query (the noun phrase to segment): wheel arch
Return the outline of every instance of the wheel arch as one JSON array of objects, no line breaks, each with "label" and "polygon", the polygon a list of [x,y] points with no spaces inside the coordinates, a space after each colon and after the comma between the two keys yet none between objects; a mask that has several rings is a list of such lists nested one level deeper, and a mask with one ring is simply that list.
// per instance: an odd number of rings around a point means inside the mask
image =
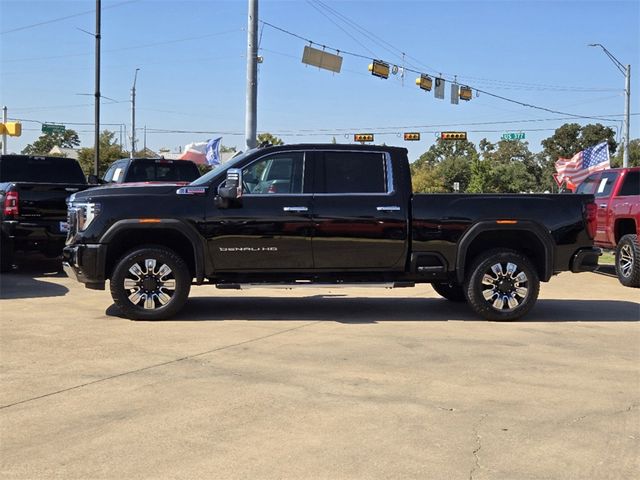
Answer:
[{"label": "wheel arch", "polygon": [[623,236],[627,234],[637,234],[638,233],[636,222],[634,218],[626,217],[628,218],[620,218],[616,219],[614,227],[614,237],[616,245],[620,241]]},{"label": "wheel arch", "polygon": [[152,223],[142,223],[138,220],[121,220],[112,225],[102,237],[99,242],[107,245],[107,249],[105,261],[105,278],[111,278],[116,262],[123,254],[137,246],[154,245],[167,247],[179,254],[185,261],[197,283],[201,283],[204,279],[204,249],[199,233],[192,227],[179,220],[171,219],[161,219]]},{"label": "wheel arch", "polygon": [[529,258],[537,270],[539,278],[543,281],[548,281],[553,273],[553,260],[554,242],[547,230],[537,223],[529,221],[518,221],[517,223],[499,224],[494,221],[482,221],[470,227],[458,243],[456,259],[456,274],[459,284],[464,281],[466,269],[481,252],[496,248],[512,249],[525,255]]}]

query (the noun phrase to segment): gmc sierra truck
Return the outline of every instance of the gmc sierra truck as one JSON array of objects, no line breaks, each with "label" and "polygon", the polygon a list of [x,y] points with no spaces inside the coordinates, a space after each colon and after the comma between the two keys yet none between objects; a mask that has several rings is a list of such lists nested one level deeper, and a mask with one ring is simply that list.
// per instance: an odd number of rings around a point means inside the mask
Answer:
[{"label": "gmc sierra truck", "polygon": [[5,272],[11,270],[16,251],[39,251],[50,257],[61,256],[67,233],[67,211],[66,198],[73,193],[89,187],[78,162],[70,158],[18,155],[0,155],[0,203],[2,207],[1,222],[0,271]]},{"label": "gmc sierra truck", "polygon": [[578,187],[577,193],[591,194],[595,196],[597,207],[595,245],[604,248],[615,250],[615,260],[616,272],[620,283],[626,286],[636,288],[640,287],[640,246],[639,242],[640,230],[640,167],[609,169],[593,173]]},{"label": "gmc sierra truck", "polygon": [[308,144],[252,149],[211,171],[188,185],[156,185],[93,189],[72,195],[69,200],[69,232],[64,253],[64,267],[68,274],[93,289],[104,289],[108,279],[113,301],[126,317],[134,319],[160,319],[174,316],[186,303],[192,284],[211,284],[223,289],[260,285],[317,285],[380,284],[391,287],[406,287],[429,282],[440,295],[452,301],[467,301],[476,313],[489,320],[512,320],[524,316],[536,302],[540,283],[563,271],[594,271],[601,250],[593,246],[596,206],[592,195],[517,195],[413,194],[406,149],[384,146]]}]

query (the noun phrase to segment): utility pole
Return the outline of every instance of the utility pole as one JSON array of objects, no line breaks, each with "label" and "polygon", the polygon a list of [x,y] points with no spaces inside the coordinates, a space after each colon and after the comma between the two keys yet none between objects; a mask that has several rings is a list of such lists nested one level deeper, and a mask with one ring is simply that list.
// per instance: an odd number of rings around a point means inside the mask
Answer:
[{"label": "utility pole", "polygon": [[135,146],[135,104],[136,86],[137,74],[140,69],[136,68],[134,76],[134,80],[133,85],[131,91],[131,101],[132,105],[131,116],[132,131],[131,138],[131,145],[130,158],[134,158]]},{"label": "utility pole", "polygon": [[258,40],[257,36],[258,28],[258,0],[248,0],[248,7],[247,51],[246,105],[245,128],[245,137],[246,145],[248,149],[257,147],[257,82]]},{"label": "utility pole", "polygon": [[101,0],[96,0],[96,21],[95,44],[95,116],[94,120],[95,128],[94,153],[94,175],[99,176],[99,160],[100,138],[100,96],[100,51],[101,29]]},{"label": "utility pole", "polygon": [[[7,154],[7,135],[6,130],[3,130],[2,139],[2,154]],[[6,124],[8,120],[8,111],[7,106],[3,106],[3,113],[2,124]]]},{"label": "utility pole", "polygon": [[630,123],[630,90],[631,84],[630,80],[631,72],[631,65],[627,63],[625,71],[625,91],[626,95],[625,108],[625,116],[624,137],[625,135],[623,158],[623,167],[627,168],[629,164],[629,157]]},{"label": "utility pole", "polygon": [[630,81],[631,71],[631,66],[628,64],[625,66],[610,52],[601,44],[597,43],[595,44],[590,44],[587,46],[596,47],[600,47],[618,69],[625,77],[625,107],[623,131],[624,138],[623,139],[623,167],[628,168],[629,152],[630,118],[630,89],[631,85]]}]

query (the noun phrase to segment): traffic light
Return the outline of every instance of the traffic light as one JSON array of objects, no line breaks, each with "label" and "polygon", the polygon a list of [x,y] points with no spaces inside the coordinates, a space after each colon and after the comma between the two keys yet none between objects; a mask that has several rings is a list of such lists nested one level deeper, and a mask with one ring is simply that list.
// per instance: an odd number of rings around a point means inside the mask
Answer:
[{"label": "traffic light", "polygon": [[422,74],[419,78],[417,78],[415,82],[419,87],[421,89],[427,91],[431,91],[433,82],[432,78],[427,75]]},{"label": "traffic light", "polygon": [[467,132],[453,132],[449,131],[451,132],[441,132],[441,140],[466,140],[467,138]]},{"label": "traffic light", "polygon": [[354,141],[363,143],[366,142],[373,142],[374,140],[374,135],[372,134],[354,134]]},{"label": "traffic light", "polygon": [[460,86],[459,94],[459,98],[462,100],[468,101],[472,99],[472,90],[470,87],[466,86]]},{"label": "traffic light", "polygon": [[368,70],[375,76],[386,79],[389,77],[390,70],[390,66],[388,63],[378,60],[373,60],[373,63],[368,65]]},{"label": "traffic light", "polygon": [[403,134],[405,142],[406,141],[419,141],[420,139],[420,133],[418,132],[406,132]]},{"label": "traffic light", "polygon": [[8,122],[4,123],[0,123],[0,134],[6,134],[10,136],[14,136],[17,137],[21,136],[21,123],[17,122]]}]

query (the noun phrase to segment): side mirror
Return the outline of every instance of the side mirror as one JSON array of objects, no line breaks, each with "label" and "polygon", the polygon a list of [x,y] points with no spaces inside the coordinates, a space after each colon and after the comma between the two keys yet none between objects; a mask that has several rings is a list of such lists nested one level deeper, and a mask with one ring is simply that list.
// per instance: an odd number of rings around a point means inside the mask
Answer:
[{"label": "side mirror", "polygon": [[96,175],[92,174],[89,174],[87,178],[87,182],[90,184],[101,184],[102,182]]},{"label": "side mirror", "polygon": [[218,194],[222,199],[231,200],[237,200],[241,198],[242,194],[242,173],[240,169],[228,169],[225,182],[220,185],[218,189]]}]

